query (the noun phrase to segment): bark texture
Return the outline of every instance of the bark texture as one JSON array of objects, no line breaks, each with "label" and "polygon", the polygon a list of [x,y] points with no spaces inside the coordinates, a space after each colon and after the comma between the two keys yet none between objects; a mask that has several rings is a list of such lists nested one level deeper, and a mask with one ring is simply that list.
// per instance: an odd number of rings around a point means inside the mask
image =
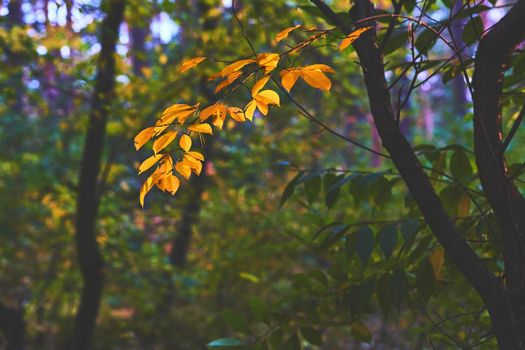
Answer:
[{"label": "bark texture", "polygon": [[[521,304],[514,303],[503,283],[491,273],[486,265],[477,255],[460,235],[447,213],[405,136],[400,131],[392,105],[384,73],[383,58],[376,37],[375,28],[366,32],[354,43],[362,68],[372,114],[384,147],[386,148],[418,206],[426,222],[453,262],[481,297],[490,314],[494,336],[496,337],[500,349],[523,349],[514,314],[515,308],[520,309]],[[368,0],[356,0],[351,12],[353,19],[359,22],[359,26],[375,26],[375,22],[365,20],[373,15],[373,4]],[[504,18],[486,37],[493,36],[500,31],[499,26],[510,27],[521,33],[525,28],[516,28],[517,17],[523,19],[521,8],[525,0],[521,0],[506,16],[514,19],[512,21]],[[507,46],[498,41],[487,49],[486,59],[494,63],[494,56],[506,56],[520,36],[514,32],[507,40],[515,43]],[[343,33],[347,35],[354,31],[346,23],[321,0],[311,0],[315,5],[338,26]],[[500,198],[508,187],[508,183],[501,175],[501,165],[498,176],[493,182],[497,183],[495,191]],[[497,133],[497,125],[484,123],[485,128]],[[485,69],[489,77],[480,80],[500,75],[494,73],[492,68]],[[483,149],[498,150],[497,145],[491,144]],[[480,166],[480,174],[490,172],[487,167]],[[486,44],[482,42],[479,49],[482,53]],[[512,212],[503,213],[508,220]],[[493,115],[495,111],[484,111]],[[479,62],[476,67],[479,76]],[[489,108],[491,103],[484,108]],[[494,52],[502,53],[494,55]],[[499,100],[495,103],[499,106]]]}]

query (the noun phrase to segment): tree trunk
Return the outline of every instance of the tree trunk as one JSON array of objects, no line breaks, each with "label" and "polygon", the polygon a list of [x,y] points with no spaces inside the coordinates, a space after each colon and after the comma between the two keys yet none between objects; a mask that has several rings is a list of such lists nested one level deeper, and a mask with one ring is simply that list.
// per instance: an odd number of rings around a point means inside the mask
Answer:
[{"label": "tree trunk", "polygon": [[92,104],[80,167],[76,213],[75,234],[79,263],[83,279],[80,304],[76,316],[71,348],[77,350],[89,349],[91,344],[101,300],[104,275],[103,267],[104,263],[96,239],[96,221],[99,205],[99,199],[97,195],[97,181],[100,171],[102,154],[103,154],[106,125],[111,104],[114,97],[115,73],[115,47],[118,39],[119,27],[122,22],[125,4],[124,0],[110,0],[108,4],[107,17],[102,21],[100,36],[101,50],[97,65],[97,72],[92,100]]},{"label": "tree trunk", "polygon": [[0,302],[0,328],[3,332],[5,336],[6,342],[5,350],[23,350],[25,347],[25,332],[26,328],[25,323],[23,317],[23,311],[18,309],[12,308],[5,305]]},{"label": "tree trunk", "polygon": [[[364,32],[354,44],[362,69],[368,94],[369,102],[374,121],[382,141],[420,210],[426,222],[453,262],[482,298],[491,318],[493,331],[500,348],[507,350],[522,349],[512,310],[517,306],[512,304],[504,287],[461,236],[445,211],[441,202],[408,141],[401,132],[393,110],[390,96],[385,77],[383,59],[376,37],[375,29]],[[371,26],[375,28],[375,21],[362,21],[373,15],[373,6],[370,0],[356,0],[351,12],[354,21],[361,20],[359,26]],[[338,26],[345,35],[350,34],[353,30],[321,0],[311,0],[315,5]],[[522,4],[525,0],[520,0]]]},{"label": "tree trunk", "polygon": [[514,307],[514,320],[519,323],[519,333],[521,337],[522,346],[525,348],[525,200],[514,184],[505,162],[502,129],[501,100],[503,85],[503,76],[510,55],[519,43],[525,40],[525,0],[519,0],[509,11],[480,41],[475,60],[475,72],[473,77],[474,97],[474,138],[476,162],[481,183],[487,199],[495,214],[502,233],[505,267],[505,279],[507,288]]}]

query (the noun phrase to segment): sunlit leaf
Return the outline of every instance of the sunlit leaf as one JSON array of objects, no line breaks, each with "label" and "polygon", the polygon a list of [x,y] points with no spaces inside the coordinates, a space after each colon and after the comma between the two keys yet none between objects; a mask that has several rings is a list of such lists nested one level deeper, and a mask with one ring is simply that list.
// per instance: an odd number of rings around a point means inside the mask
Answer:
[{"label": "sunlit leaf", "polygon": [[270,76],[264,76],[264,77],[257,81],[253,86],[251,91],[252,95],[253,96],[257,95],[261,89],[265,86],[270,78]]},{"label": "sunlit leaf", "polygon": [[146,181],[145,181],[141,187],[140,191],[139,200],[142,208],[143,206],[144,208],[144,200],[146,195],[151,189],[153,185],[153,176],[149,176]]},{"label": "sunlit leaf", "polygon": [[256,108],[256,102],[257,101],[253,100],[249,102],[245,108],[245,118],[251,121],[253,120],[253,116]]},{"label": "sunlit leaf", "polygon": [[227,66],[221,70],[220,74],[223,78],[231,74],[236,71],[240,70],[241,69],[245,66],[252,63],[254,63],[257,61],[254,59],[245,59],[241,60],[238,60]]},{"label": "sunlit leaf", "polygon": [[244,112],[241,108],[237,107],[228,107],[227,110],[231,118],[238,122],[244,122],[246,118],[245,117]]},{"label": "sunlit leaf", "polygon": [[167,146],[174,140],[177,135],[178,131],[170,131],[158,138],[153,144],[152,149],[155,154]]},{"label": "sunlit leaf", "polygon": [[341,51],[350,45],[358,39],[363,33],[372,28],[371,26],[367,27],[363,27],[356,30],[351,33],[342,40],[339,47],[339,51]]},{"label": "sunlit leaf", "polygon": [[290,32],[294,31],[296,29],[301,27],[301,25],[295,25],[295,26],[287,28],[276,34],[275,39],[278,43],[279,42],[287,38]]},{"label": "sunlit leaf", "polygon": [[307,70],[300,73],[305,82],[311,86],[325,91],[329,91],[331,87],[331,82],[324,73],[318,70]]},{"label": "sunlit leaf", "polygon": [[139,175],[150,168],[158,162],[164,155],[162,154],[157,154],[148,158],[141,163],[139,167]]},{"label": "sunlit leaf", "polygon": [[184,134],[183,134],[179,140],[179,146],[186,152],[188,152],[190,149],[192,145],[192,141],[190,137],[188,135]]},{"label": "sunlit leaf", "polygon": [[148,127],[137,134],[134,139],[134,143],[136,150],[138,150],[151,139],[154,135],[154,131],[155,127]]},{"label": "sunlit leaf", "polygon": [[195,58],[184,60],[179,68],[179,72],[182,73],[196,66],[205,60],[207,59],[204,57],[195,57]]},{"label": "sunlit leaf", "polygon": [[290,92],[293,87],[297,81],[300,75],[300,71],[293,69],[295,70],[285,70],[281,71],[281,83],[284,89]]},{"label": "sunlit leaf", "polygon": [[257,56],[257,62],[264,70],[264,74],[268,74],[276,68],[279,61],[279,54],[275,53],[262,53]]},{"label": "sunlit leaf", "polygon": [[189,179],[189,178],[191,175],[191,169],[190,165],[183,161],[184,162],[179,162],[175,164],[175,168],[178,173],[182,175],[185,179]]},{"label": "sunlit leaf", "polygon": [[211,127],[209,124],[196,124],[188,127],[188,130],[200,133],[211,134],[213,134]]},{"label": "sunlit leaf", "polygon": [[261,99],[261,98],[265,100],[267,104],[273,104],[279,106],[280,104],[280,98],[278,94],[275,91],[271,90],[264,90],[257,94],[256,98]]}]

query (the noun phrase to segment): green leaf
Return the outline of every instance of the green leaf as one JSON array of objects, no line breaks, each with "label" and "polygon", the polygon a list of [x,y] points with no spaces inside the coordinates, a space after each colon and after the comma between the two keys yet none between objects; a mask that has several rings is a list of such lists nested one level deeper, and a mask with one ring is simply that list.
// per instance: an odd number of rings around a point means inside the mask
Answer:
[{"label": "green leaf", "polygon": [[279,208],[281,208],[288,199],[294,194],[296,186],[298,185],[300,181],[304,174],[305,173],[301,171],[288,183],[283,192]]},{"label": "green leaf", "polygon": [[321,189],[321,178],[318,174],[306,180],[304,186],[307,199],[310,205],[314,203],[317,199],[320,191]]},{"label": "green leaf", "polygon": [[435,289],[435,280],[433,270],[431,265],[427,259],[422,259],[416,271],[416,280],[415,284],[418,291],[422,298],[426,301],[430,298]]},{"label": "green leaf", "polygon": [[323,180],[323,184],[325,193],[325,203],[329,208],[333,207],[339,199],[341,190],[341,186],[350,181],[350,177],[345,177],[345,174],[337,175],[329,173],[324,176]]},{"label": "green leaf", "polygon": [[240,340],[233,338],[220,338],[222,339],[217,339],[207,344],[207,348],[211,349],[220,348],[221,350],[234,349],[244,348],[244,344]]},{"label": "green leaf", "polygon": [[373,249],[374,243],[374,236],[372,231],[369,227],[365,226],[360,229],[355,233],[356,239],[356,250],[359,258],[364,267],[366,266],[370,258]]},{"label": "green leaf", "polygon": [[221,312],[223,318],[227,324],[236,330],[242,333],[249,333],[249,331],[246,319],[243,315],[230,309],[226,309]]},{"label": "green leaf", "polygon": [[480,16],[474,16],[465,26],[462,35],[463,40],[467,45],[471,45],[478,41],[481,36],[483,32],[483,24],[482,20]]},{"label": "green leaf", "polygon": [[386,258],[390,257],[396,245],[397,241],[398,234],[397,229],[397,225],[393,224],[389,224],[391,225],[384,226],[378,234],[377,239],[384,254]]},{"label": "green leaf", "polygon": [[334,244],[341,239],[348,230],[349,226],[345,224],[339,224],[332,227],[328,234],[322,242],[320,243],[319,248],[320,250],[324,250],[328,248]]},{"label": "green leaf", "polygon": [[401,225],[401,231],[404,241],[408,243],[412,241],[415,237],[419,229],[420,223],[419,225],[419,220],[415,219],[410,219],[406,221]]},{"label": "green leaf", "polygon": [[452,175],[457,179],[465,184],[467,179],[472,176],[473,170],[471,165],[469,159],[464,151],[460,149],[456,149],[453,153],[451,157],[450,164],[450,171]]},{"label": "green leaf", "polygon": [[423,54],[427,54],[429,50],[433,47],[437,40],[437,36],[436,35],[433,31],[428,28],[425,28],[422,33],[418,35],[415,42],[415,46],[418,51]]},{"label": "green leaf", "polygon": [[399,311],[404,300],[407,298],[409,290],[409,284],[405,273],[402,268],[396,268],[393,273],[391,277],[390,283],[392,292],[392,296],[393,304],[397,307],[398,311]]},{"label": "green leaf", "polygon": [[251,298],[250,297],[249,302],[250,309],[253,315],[257,320],[266,322],[269,321],[270,317],[270,310],[267,303],[262,300],[258,298]]}]

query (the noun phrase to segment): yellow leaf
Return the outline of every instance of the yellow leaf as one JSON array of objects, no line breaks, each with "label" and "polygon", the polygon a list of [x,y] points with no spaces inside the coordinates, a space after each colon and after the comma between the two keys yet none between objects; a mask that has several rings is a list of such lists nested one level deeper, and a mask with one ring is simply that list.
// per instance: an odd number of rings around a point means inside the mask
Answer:
[{"label": "yellow leaf", "polygon": [[216,94],[229,85],[230,85],[230,82],[226,79],[219,83],[215,89],[215,94]]},{"label": "yellow leaf", "polygon": [[431,263],[435,278],[438,280],[443,280],[444,255],[444,250],[442,246],[438,246],[432,253],[429,257],[430,263]]},{"label": "yellow leaf", "polygon": [[214,115],[223,119],[226,117],[226,105],[220,102],[213,105],[207,107],[201,111],[199,115],[199,119],[200,121],[204,121],[208,119],[209,117]]},{"label": "yellow leaf", "polygon": [[241,108],[237,107],[228,107],[228,109],[227,110],[231,117],[233,119],[238,122],[244,122],[245,120],[244,112]]},{"label": "yellow leaf", "polygon": [[157,183],[156,183],[158,188],[164,191],[166,191],[173,195],[175,194],[178,189],[180,185],[180,181],[177,177],[172,174],[169,174],[159,179]]},{"label": "yellow leaf", "polygon": [[256,96],[255,100],[257,108],[265,117],[268,113],[268,104],[264,101],[266,100],[258,99],[257,96]]},{"label": "yellow leaf", "polygon": [[266,102],[266,104],[273,104],[279,106],[280,104],[280,98],[279,96],[275,91],[271,90],[264,90],[257,94],[256,99],[264,99]]},{"label": "yellow leaf", "polygon": [[301,71],[301,76],[304,80],[306,83],[315,88],[317,88],[325,91],[329,91],[331,87],[331,82],[326,76],[323,72],[316,70],[311,71],[305,70],[307,71]]},{"label": "yellow leaf", "polygon": [[143,206],[144,208],[144,202],[145,196],[151,189],[153,185],[153,175],[148,177],[141,187],[140,191],[139,200],[142,208]]},{"label": "yellow leaf", "polygon": [[256,82],[253,86],[251,91],[252,95],[253,96],[257,95],[259,92],[266,84],[270,78],[270,76],[265,76]]},{"label": "yellow leaf", "polygon": [[268,74],[269,73],[277,67],[280,58],[279,54],[275,53],[262,53],[257,56],[257,62],[260,66],[264,68],[264,74]]},{"label": "yellow leaf", "polygon": [[202,163],[198,160],[191,156],[187,154],[184,154],[184,158],[183,162],[188,165],[191,169],[196,175],[200,175],[200,174],[202,170]]},{"label": "yellow leaf", "polygon": [[211,127],[209,124],[196,124],[188,127],[188,130],[200,133],[211,134],[213,134]]},{"label": "yellow leaf", "polygon": [[163,156],[163,154],[156,154],[148,158],[141,163],[139,167],[139,175],[150,168],[158,162]]},{"label": "yellow leaf", "polygon": [[186,152],[188,152],[190,149],[192,145],[192,141],[190,137],[188,135],[184,134],[183,134],[180,139],[179,142],[180,147]]},{"label": "yellow leaf", "polygon": [[299,79],[300,73],[296,70],[285,70],[281,71],[281,83],[284,89],[285,88],[289,93],[297,81],[298,77]]},{"label": "yellow leaf", "polygon": [[186,179],[190,179],[189,178],[191,175],[191,168],[187,163],[183,162],[178,162],[175,166],[176,171],[180,174]]},{"label": "yellow leaf", "polygon": [[202,62],[207,58],[203,57],[195,57],[195,58],[184,60],[179,68],[179,72],[182,73],[196,66]]},{"label": "yellow leaf", "polygon": [[154,153],[156,154],[161,150],[171,143],[177,135],[177,131],[170,131],[165,134],[157,139],[153,144],[152,148]]},{"label": "yellow leaf", "polygon": [[136,135],[134,139],[134,143],[136,150],[138,150],[153,137],[155,127],[148,127],[143,130]]},{"label": "yellow leaf", "polygon": [[335,70],[327,65],[323,64],[315,64],[307,66],[301,68],[301,70],[306,71],[318,70],[318,71],[331,73],[335,73]]},{"label": "yellow leaf", "polygon": [[175,104],[165,109],[162,114],[163,117],[169,114],[173,113],[177,113],[182,111],[194,109],[196,107],[186,104]]},{"label": "yellow leaf", "polygon": [[277,34],[276,34],[275,39],[278,43],[279,42],[287,38],[290,32],[291,32],[296,29],[301,27],[301,25],[295,25],[297,26],[290,27],[283,30]]},{"label": "yellow leaf", "polygon": [[249,102],[245,108],[245,118],[251,121],[253,120],[253,116],[256,108],[257,107],[256,102],[257,101],[253,100]]},{"label": "yellow leaf", "polygon": [[189,156],[190,156],[200,161],[204,161],[204,157],[200,152],[194,151],[190,151],[185,154]]},{"label": "yellow leaf", "polygon": [[252,59],[246,59],[242,60],[239,60],[232,63],[221,70],[220,74],[222,77],[226,77],[232,73],[241,69],[245,66],[252,63],[256,62],[256,60]]},{"label": "yellow leaf", "polygon": [[212,124],[221,131],[225,120],[219,117],[215,117],[212,123]]},{"label": "yellow leaf", "polygon": [[363,33],[372,28],[371,26],[367,27],[360,28],[354,31],[347,36],[342,40],[340,45],[339,47],[339,51],[341,51],[350,45],[358,39]]}]

